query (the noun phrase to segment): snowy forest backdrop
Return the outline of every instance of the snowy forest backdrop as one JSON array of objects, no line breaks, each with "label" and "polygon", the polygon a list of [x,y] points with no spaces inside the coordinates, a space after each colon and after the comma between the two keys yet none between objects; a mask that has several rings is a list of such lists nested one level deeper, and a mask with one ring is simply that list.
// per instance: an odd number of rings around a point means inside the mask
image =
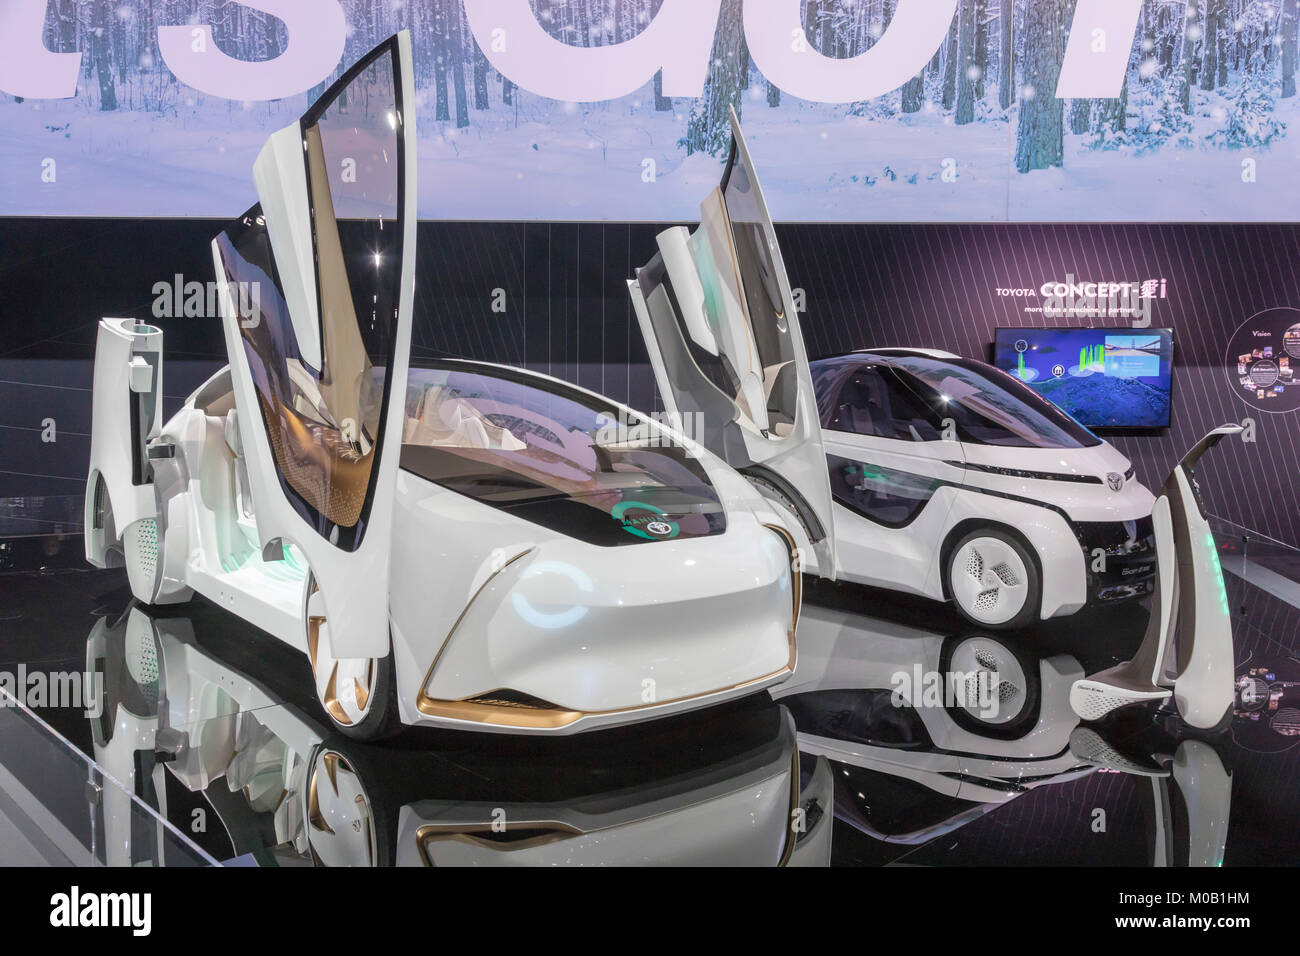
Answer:
[{"label": "snowy forest backdrop", "polygon": [[[437,219],[691,220],[720,170],[729,104],[740,113],[775,219],[803,221],[1300,220],[1300,190],[1291,189],[1296,137],[1297,0],[1144,0],[1121,97],[1105,100],[1060,100],[1054,94],[1075,0],[960,0],[946,39],[922,73],[887,95],[843,106],[795,99],[769,83],[751,63],[741,27],[741,0],[723,0],[703,97],[666,99],[657,80],[621,99],[584,104],[551,100],[518,88],[492,68],[466,24],[461,0],[339,0],[350,30],[339,71],[396,29],[413,31],[420,144],[420,215]],[[209,22],[220,49],[241,60],[268,60],[285,47],[285,26],[275,18],[229,0],[48,0],[44,45],[51,51],[83,53],[76,97],[64,100],[27,100],[0,93],[0,214],[228,217],[252,204],[251,163],[266,135],[295,118],[327,84],[286,100],[242,104],[200,94],[172,76],[157,49],[157,26]],[[612,45],[636,35],[657,13],[661,0],[531,0],[537,19],[553,37],[575,46]],[[807,44],[827,57],[852,57],[870,48],[890,23],[898,0],[804,0]]]}]

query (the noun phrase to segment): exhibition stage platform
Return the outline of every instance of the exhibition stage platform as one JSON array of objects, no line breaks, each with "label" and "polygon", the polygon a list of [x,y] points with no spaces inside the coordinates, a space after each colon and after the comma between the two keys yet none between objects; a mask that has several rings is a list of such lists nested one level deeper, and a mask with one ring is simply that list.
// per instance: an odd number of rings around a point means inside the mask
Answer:
[{"label": "exhibition stage platform", "polygon": [[[1233,719],[1221,734],[1193,733],[1168,708],[1127,708],[1098,723],[1081,723],[1067,704],[1071,682],[1131,656],[1146,625],[1142,604],[1086,612],[1014,634],[976,633],[947,607],[889,592],[807,582],[796,675],[772,690],[735,703],[617,730],[554,738],[410,729],[383,744],[363,744],[335,733],[314,698],[307,659],[204,600],[158,611],[133,604],[123,572],[79,569],[79,535],[12,535],[2,543],[8,569],[0,581],[0,821],[4,863],[265,866],[646,863],[846,865],[1176,865],[1300,863],[1300,808],[1292,797],[1300,774],[1300,610],[1285,601],[1289,555],[1285,546],[1254,541],[1223,526],[1218,540],[1233,609],[1238,694]],[[996,714],[957,694],[947,678],[963,659],[995,673]],[[897,706],[902,688],[914,706]]]}]

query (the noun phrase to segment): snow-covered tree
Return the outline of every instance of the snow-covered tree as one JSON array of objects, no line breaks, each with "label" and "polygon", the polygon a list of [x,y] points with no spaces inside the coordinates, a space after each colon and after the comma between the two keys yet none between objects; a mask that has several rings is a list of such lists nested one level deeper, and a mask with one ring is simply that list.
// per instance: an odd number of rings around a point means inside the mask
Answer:
[{"label": "snow-covered tree", "polygon": [[1034,0],[1027,6],[1024,18],[1024,87],[1020,104],[1017,136],[1016,167],[1022,173],[1064,164],[1062,101],[1054,95],[1063,60],[1068,26],[1073,17],[1074,0]]},{"label": "snow-covered tree", "polygon": [[1271,75],[1263,72],[1247,73],[1242,81],[1241,88],[1228,114],[1225,125],[1208,136],[1206,141],[1221,148],[1238,149],[1253,149],[1268,145],[1285,133],[1286,124],[1275,116],[1275,100]]},{"label": "snow-covered tree", "polygon": [[710,67],[703,96],[696,99],[692,105],[683,142],[688,154],[706,152],[716,156],[722,156],[730,145],[729,107],[733,105],[739,117],[741,109],[742,72],[744,68],[741,51],[743,39],[741,0],[723,0],[711,55]]}]

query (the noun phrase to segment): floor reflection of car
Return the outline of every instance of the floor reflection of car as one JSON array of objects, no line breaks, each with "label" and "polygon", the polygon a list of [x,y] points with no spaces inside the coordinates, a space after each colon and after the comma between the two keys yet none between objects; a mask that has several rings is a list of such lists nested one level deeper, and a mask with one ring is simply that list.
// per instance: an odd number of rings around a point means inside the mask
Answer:
[{"label": "floor reflection of car", "polygon": [[800,622],[800,657],[794,678],[772,694],[794,714],[801,752],[828,758],[837,764],[836,816],[861,831],[888,842],[920,843],[958,827],[1033,788],[1073,780],[1096,769],[1070,751],[1070,735],[1079,722],[1068,704],[1069,688],[1084,672],[1074,657],[1029,655],[1005,638],[978,634],[950,637],[851,612],[806,604]]},{"label": "floor reflection of car", "polygon": [[[133,604],[118,620],[99,619],[87,640],[88,669],[103,675],[103,707],[93,726],[96,761],[168,816],[168,776],[215,814],[223,831],[215,856],[266,865],[454,865],[645,864],[825,865],[830,857],[832,781],[827,761],[806,759],[802,771],[791,714],[764,697],[749,697],[702,715],[681,715],[646,727],[560,741],[543,738],[489,738],[442,733],[428,747],[404,739],[380,748],[340,736],[200,643],[215,616],[156,616]],[[130,816],[105,811],[107,863],[130,861],[132,840],[151,838],[133,831]]]},{"label": "floor reflection of car", "polygon": [[[1075,657],[1032,649],[1039,643],[977,633],[950,636],[822,605],[806,604],[801,619],[801,655],[794,679],[773,694],[794,715],[801,752],[830,759],[835,773],[835,817],[875,843],[917,847],[957,830],[1039,788],[1066,786],[1098,771],[1130,776],[1139,782],[1123,791],[1126,806],[1137,799],[1146,829],[1146,858],[1155,866],[1218,866],[1224,859],[1232,791],[1229,735],[1209,736],[1190,727],[1170,708],[1152,703],[1082,723],[1069,704],[1070,688],[1084,670]],[[1269,721],[1251,719],[1285,693],[1286,680],[1273,667],[1241,665],[1235,732],[1256,732],[1249,749],[1257,755],[1279,744],[1258,739],[1262,732],[1284,740]],[[1096,803],[1085,803],[1080,813],[1091,814]],[[969,857],[964,862],[993,862]]]}]

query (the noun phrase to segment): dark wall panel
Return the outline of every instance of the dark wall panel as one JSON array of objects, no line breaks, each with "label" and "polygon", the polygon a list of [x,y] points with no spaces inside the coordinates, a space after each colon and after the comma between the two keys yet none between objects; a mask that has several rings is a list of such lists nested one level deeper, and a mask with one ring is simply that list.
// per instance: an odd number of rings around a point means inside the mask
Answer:
[{"label": "dark wall panel", "polygon": [[[999,287],[1038,288],[1048,280],[1166,280],[1167,298],[1154,300],[1152,323],[1175,329],[1174,426],[1166,431],[1112,437],[1149,485],[1158,485],[1183,451],[1211,426],[1250,415],[1256,422],[1257,443],[1232,442],[1205,460],[1204,483],[1210,508],[1227,519],[1295,544],[1300,538],[1300,413],[1273,415],[1249,409],[1232,392],[1222,365],[1229,335],[1252,314],[1273,306],[1300,306],[1300,227],[1285,225],[794,225],[778,227],[792,283],[806,292],[805,335],[813,355],[881,345],[920,345],[986,359],[994,327],[1079,324],[1076,320],[1043,318],[1036,298],[998,296]],[[219,320],[213,315],[156,318],[154,283],[211,279],[209,241],[221,223],[196,220],[0,219],[0,498],[80,494],[88,451],[91,365],[96,321],[102,315],[132,316],[158,323],[166,332],[168,408],[172,408],[223,359]],[[414,338],[415,357],[458,356],[530,367],[646,409],[660,408],[624,282],[655,250],[656,224],[424,222],[420,226]],[[40,440],[46,417],[57,421],[58,441]]]},{"label": "dark wall panel", "polygon": [[1256,442],[1229,441],[1204,459],[1200,472],[1210,506],[1222,517],[1290,543],[1300,542],[1300,412],[1272,414],[1247,407],[1228,382],[1224,362],[1231,333],[1252,315],[1275,306],[1300,307],[1300,228],[1290,225],[995,225],[785,226],[781,239],[792,283],[807,290],[805,330],[810,354],[826,354],[862,347],[897,345],[928,346],[986,360],[997,326],[1123,325],[1124,318],[1052,318],[1041,314],[1042,298],[997,295],[998,288],[1039,289],[1046,281],[1123,281],[1165,280],[1166,297],[1152,299],[1151,325],[1174,328],[1174,391],[1171,429],[1105,436],[1135,462],[1138,474],[1153,490],[1201,435],[1218,424],[1254,419]]}]

